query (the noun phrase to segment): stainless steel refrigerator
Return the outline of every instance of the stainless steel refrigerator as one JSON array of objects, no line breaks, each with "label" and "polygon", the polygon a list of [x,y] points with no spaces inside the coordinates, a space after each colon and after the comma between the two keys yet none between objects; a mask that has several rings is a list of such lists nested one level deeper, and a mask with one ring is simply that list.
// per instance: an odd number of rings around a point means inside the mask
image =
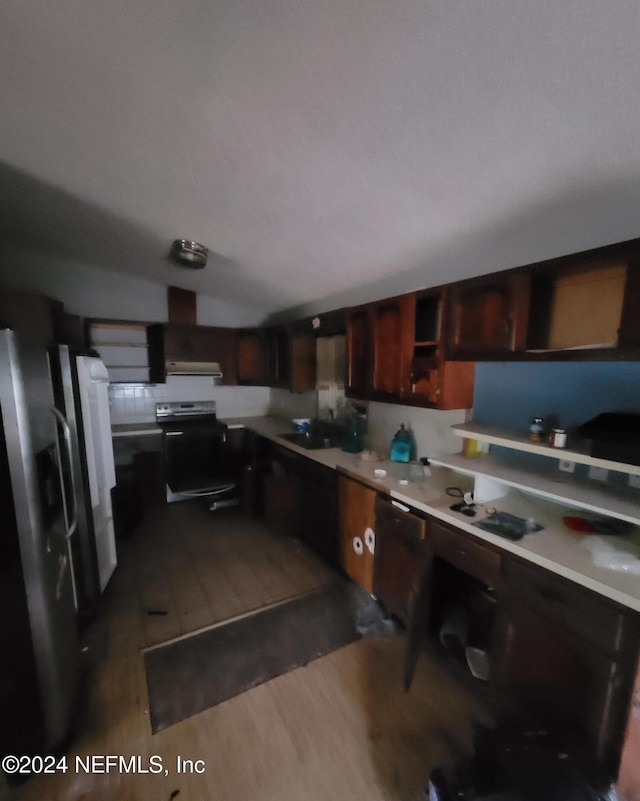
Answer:
[{"label": "stainless steel refrigerator", "polygon": [[60,450],[48,353],[40,332],[38,320],[32,317],[14,330],[0,327],[0,750],[0,754],[48,753],[63,741],[71,727],[78,687],[80,662],[76,611],[73,594],[69,540],[73,535],[73,521],[68,525],[62,483]]}]

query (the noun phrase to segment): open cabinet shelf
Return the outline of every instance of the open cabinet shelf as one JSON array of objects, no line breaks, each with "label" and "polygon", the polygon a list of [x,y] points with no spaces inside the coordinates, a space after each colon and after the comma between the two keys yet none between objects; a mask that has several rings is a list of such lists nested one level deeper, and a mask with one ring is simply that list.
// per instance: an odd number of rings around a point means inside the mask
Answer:
[{"label": "open cabinet shelf", "polygon": [[603,468],[632,475],[640,476],[640,465],[636,465],[594,457],[588,454],[586,450],[574,447],[558,449],[543,443],[535,443],[530,441],[526,435],[474,423],[451,426],[453,431],[458,436],[519,451],[543,456],[554,459]]},{"label": "open cabinet shelf", "polygon": [[[447,467],[459,473],[478,477],[559,503],[640,525],[640,507],[638,490],[602,484],[589,479],[562,472],[552,465],[541,467],[518,464],[510,459],[494,456],[490,454],[478,457],[466,457],[460,453],[429,459],[432,464]],[[499,489],[493,497],[499,497]],[[493,500],[489,497],[482,500]]]}]

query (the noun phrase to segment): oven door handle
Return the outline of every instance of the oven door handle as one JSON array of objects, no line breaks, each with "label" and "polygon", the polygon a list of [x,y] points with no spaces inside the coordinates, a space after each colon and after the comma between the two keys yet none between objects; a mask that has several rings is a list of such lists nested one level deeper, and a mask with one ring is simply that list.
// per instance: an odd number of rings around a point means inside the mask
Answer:
[{"label": "oven door handle", "polygon": [[180,490],[178,494],[192,497],[202,497],[220,494],[235,489],[236,484],[231,484],[220,487],[198,490]]}]

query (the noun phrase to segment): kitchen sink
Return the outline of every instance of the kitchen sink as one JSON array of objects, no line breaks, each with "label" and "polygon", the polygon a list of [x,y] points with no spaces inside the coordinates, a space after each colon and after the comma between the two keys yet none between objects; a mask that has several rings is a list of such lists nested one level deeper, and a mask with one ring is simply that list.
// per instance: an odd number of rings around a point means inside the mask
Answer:
[{"label": "kitchen sink", "polygon": [[311,432],[287,432],[279,435],[280,437],[305,449],[314,450],[337,447],[341,444],[340,439],[335,433],[325,436],[321,433]]}]

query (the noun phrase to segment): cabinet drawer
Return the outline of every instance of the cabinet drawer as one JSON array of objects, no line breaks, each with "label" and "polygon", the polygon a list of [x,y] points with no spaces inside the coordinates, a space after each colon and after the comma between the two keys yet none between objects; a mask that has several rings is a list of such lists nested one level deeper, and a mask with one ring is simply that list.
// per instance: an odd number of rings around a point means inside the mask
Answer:
[{"label": "cabinet drawer", "polygon": [[420,542],[425,539],[426,520],[410,512],[405,512],[386,499],[378,497],[376,501],[376,532],[384,530],[386,534],[401,537],[407,544]]},{"label": "cabinet drawer", "polygon": [[632,650],[637,647],[638,633],[638,616],[619,609],[598,596],[556,575],[509,557],[505,565],[505,574],[509,596],[514,600],[526,605],[538,615],[549,620],[558,626],[569,630],[581,638],[610,653],[616,653]]},{"label": "cabinet drawer", "polygon": [[490,587],[498,587],[500,580],[501,557],[498,552],[453,529],[432,521],[429,525],[427,532],[427,538],[431,541],[435,555],[443,559],[465,573],[478,579]]}]

